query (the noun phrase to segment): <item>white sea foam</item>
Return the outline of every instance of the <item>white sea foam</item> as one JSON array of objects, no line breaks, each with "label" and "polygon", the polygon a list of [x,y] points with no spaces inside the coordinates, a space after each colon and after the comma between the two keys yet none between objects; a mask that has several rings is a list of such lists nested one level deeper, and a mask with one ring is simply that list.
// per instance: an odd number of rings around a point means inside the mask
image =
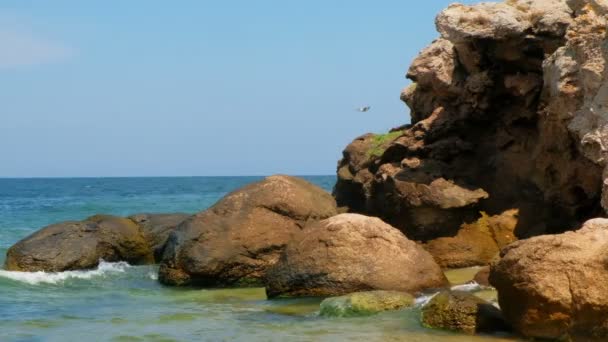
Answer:
[{"label": "white sea foam", "polygon": [[[477,283],[473,281],[468,283],[459,285],[452,286],[450,289],[455,291],[475,292],[484,289]],[[435,293],[421,296],[416,298],[414,302],[415,306],[422,307],[426,305],[431,299],[440,292]]]},{"label": "white sea foam", "polygon": [[458,291],[473,292],[482,290],[482,287],[477,283],[473,281],[465,284],[457,285],[451,287],[451,290]]},{"label": "white sea foam", "polygon": [[148,277],[153,280],[158,280],[158,274],[155,272],[151,271],[148,273]]},{"label": "white sea foam", "polygon": [[435,296],[440,292],[436,292],[436,293],[421,296],[416,298],[414,304],[415,306],[420,307],[424,306]]},{"label": "white sea foam", "polygon": [[114,273],[123,273],[128,268],[132,266],[125,262],[117,262],[113,263],[100,260],[99,266],[95,269],[79,271],[49,272],[23,272],[0,270],[0,277],[33,285],[44,284],[58,284],[70,279],[90,279],[95,277],[99,277]]}]

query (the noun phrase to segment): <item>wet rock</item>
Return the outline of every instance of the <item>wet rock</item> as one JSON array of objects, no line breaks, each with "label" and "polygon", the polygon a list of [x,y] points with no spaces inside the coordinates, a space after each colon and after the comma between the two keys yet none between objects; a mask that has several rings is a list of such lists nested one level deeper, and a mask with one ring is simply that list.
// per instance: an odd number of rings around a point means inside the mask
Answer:
[{"label": "wet rock", "polygon": [[183,221],[191,215],[182,213],[168,214],[155,214],[144,213],[140,214],[137,214],[127,217],[141,227],[143,234],[152,250],[156,261],[160,263],[164,249],[165,244],[170,233]]},{"label": "wet rock", "polygon": [[498,291],[498,300],[508,322],[523,336],[554,339],[561,338],[588,341],[592,340],[605,341],[608,337],[608,272],[606,272],[606,260],[608,260],[608,219],[594,219],[586,223],[580,230],[557,235],[540,236],[516,242],[505,249],[500,261],[491,268],[490,282]]},{"label": "wet rock", "polygon": [[375,314],[386,311],[398,310],[414,305],[414,297],[409,294],[404,292],[388,291],[369,291],[367,292],[359,292],[337,297],[328,298],[322,301],[320,307],[320,316],[341,317],[362,316]]},{"label": "wet rock", "polygon": [[444,291],[434,296],[422,309],[422,322],[424,326],[431,328],[443,329],[467,333],[468,334],[502,332],[509,331],[509,328],[502,317],[500,310],[484,300],[466,292],[452,291]]},{"label": "wet rock", "polygon": [[407,239],[401,232],[378,219],[355,214],[342,214],[309,225],[295,236],[287,246],[278,263],[268,271],[265,281],[268,297],[287,296],[334,296],[363,291],[376,290],[400,291],[413,293],[427,289],[445,287],[448,283],[443,273],[430,254],[414,242]]},{"label": "wet rock", "polygon": [[473,223],[463,225],[454,237],[443,237],[432,240],[424,244],[424,248],[431,253],[440,266],[446,268],[459,268],[488,265],[496,258],[501,248],[516,240],[514,233],[517,223],[517,210],[510,210],[502,214],[490,217],[483,212],[480,219]]},{"label": "wet rock", "polygon": [[125,261],[131,264],[148,264],[154,262],[153,252],[139,226],[129,219],[106,215],[97,215],[82,221],[64,222],[48,226],[23,239],[9,249],[5,263],[5,269],[15,271],[38,271],[57,272],[69,270],[89,269],[97,266],[100,259],[110,262]]},{"label": "wet rock", "polygon": [[309,222],[327,218],[337,214],[337,207],[331,195],[322,189],[299,178],[279,175],[270,177],[242,188],[226,196],[212,207],[187,219],[171,234],[165,248],[159,272],[159,279],[162,283],[170,285],[223,286],[242,286],[258,284],[268,268],[275,264],[288,241]]}]

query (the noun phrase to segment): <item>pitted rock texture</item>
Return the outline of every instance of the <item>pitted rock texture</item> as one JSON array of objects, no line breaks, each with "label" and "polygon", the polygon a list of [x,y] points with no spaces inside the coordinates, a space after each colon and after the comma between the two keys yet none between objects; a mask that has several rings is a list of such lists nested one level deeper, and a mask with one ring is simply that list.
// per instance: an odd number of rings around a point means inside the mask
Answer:
[{"label": "pitted rock texture", "polygon": [[400,231],[376,218],[355,214],[341,214],[331,218],[308,225],[290,241],[277,263],[268,272],[265,279],[266,292],[269,297],[290,296],[338,296],[360,291],[383,290],[414,293],[428,289],[440,288],[448,285],[447,279],[430,254],[417,244],[407,239]]},{"label": "pitted rock texture", "polygon": [[409,238],[424,241],[456,235],[462,224],[474,222],[483,210],[493,216],[510,209],[519,209],[519,215],[515,234],[521,238],[547,233],[558,233],[578,226],[587,219],[603,215],[608,207],[608,182],[604,182],[608,148],[608,83],[606,38],[608,2],[595,0],[510,0],[500,3],[488,2],[476,5],[453,4],[437,16],[436,25],[441,36],[421,52],[406,75],[414,82],[402,91],[401,98],[411,109],[411,124],[396,129],[385,135],[367,134],[356,139],[345,149],[338,167],[338,181],[333,191],[339,206],[348,207],[350,211],[379,217],[403,231]]},{"label": "pitted rock texture", "polygon": [[296,177],[277,175],[246,186],[227,195],[212,207],[191,217],[178,226],[171,234],[164,249],[164,253],[159,272],[159,280],[166,285],[223,286],[243,286],[259,284],[267,269],[276,263],[287,242],[309,222],[324,219],[337,214],[337,207],[331,195],[322,189],[302,179]]},{"label": "pitted rock texture", "polygon": [[497,289],[499,303],[506,319],[515,329],[525,336],[541,338],[580,341],[606,341],[608,333],[608,274],[606,267],[608,256],[608,219],[595,219],[587,222],[580,230],[561,234],[540,236],[516,242],[505,249],[499,262],[491,267],[489,281]]}]

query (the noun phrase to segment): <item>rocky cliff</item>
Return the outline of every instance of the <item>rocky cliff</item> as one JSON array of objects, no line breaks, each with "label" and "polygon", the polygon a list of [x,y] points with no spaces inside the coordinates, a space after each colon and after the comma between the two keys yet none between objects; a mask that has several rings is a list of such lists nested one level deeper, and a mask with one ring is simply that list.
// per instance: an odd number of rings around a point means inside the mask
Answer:
[{"label": "rocky cliff", "polygon": [[452,4],[437,16],[436,25],[441,36],[420,52],[406,74],[413,83],[401,92],[401,98],[411,109],[411,123],[383,135],[368,134],[357,138],[345,149],[338,167],[338,180],[334,192],[337,202],[351,211],[377,216],[399,228],[410,238],[426,241],[445,236],[454,236],[462,223],[477,220],[482,210],[493,216],[515,208],[519,213],[515,234],[520,237],[559,232],[574,228],[587,219],[604,215],[608,205],[608,185],[605,181],[608,134],[608,84],[606,36],[608,0],[508,0],[501,3],[483,3],[471,6]]}]

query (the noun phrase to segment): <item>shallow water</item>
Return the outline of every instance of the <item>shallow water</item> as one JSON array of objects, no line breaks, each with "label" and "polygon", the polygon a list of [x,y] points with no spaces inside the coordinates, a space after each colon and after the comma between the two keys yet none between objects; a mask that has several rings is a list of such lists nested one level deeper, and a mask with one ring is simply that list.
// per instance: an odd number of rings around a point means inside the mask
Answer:
[{"label": "shallow water", "polygon": [[[365,318],[323,318],[318,316],[319,298],[267,300],[263,289],[202,290],[166,288],[157,283],[155,266],[130,266],[124,263],[102,263],[97,270],[56,273],[19,273],[0,270],[0,341],[174,341],[185,340],[308,341],[337,341],[341,340],[366,341],[513,341],[509,338],[491,336],[473,337],[422,328],[419,322],[419,307]],[[46,179],[22,180],[0,179],[0,263],[7,247],[40,227],[57,221],[79,219],[98,213],[124,215],[140,212],[195,212],[209,206],[226,193],[258,178],[254,177],[224,177],[212,178],[197,177],[191,178],[81,179]],[[466,283],[476,273],[474,269],[447,272],[453,284]],[[308,178],[329,191],[336,178],[330,176]],[[467,290],[483,293],[478,287],[469,286]]]}]

